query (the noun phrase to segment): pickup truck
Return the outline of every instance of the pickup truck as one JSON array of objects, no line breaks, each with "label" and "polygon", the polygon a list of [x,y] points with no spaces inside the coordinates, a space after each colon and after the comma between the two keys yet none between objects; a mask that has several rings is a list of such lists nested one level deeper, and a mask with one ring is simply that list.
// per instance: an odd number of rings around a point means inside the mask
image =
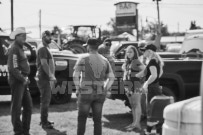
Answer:
[{"label": "pickup truck", "polygon": [[[163,59],[165,64],[164,69],[164,73],[161,78],[160,81],[160,85],[162,86],[164,95],[173,96],[176,102],[177,101],[178,101],[186,99],[197,96],[199,95],[200,87],[199,89],[200,83],[200,75],[202,66],[203,56],[203,35],[198,34],[200,35],[193,35],[186,38],[183,43],[181,47],[180,52],[158,52],[159,54]],[[122,80],[122,71],[121,66],[124,61],[125,51],[127,47],[127,46],[132,45],[138,48],[138,43],[136,42],[119,42],[121,43],[112,49],[111,47],[111,50],[115,58],[115,62],[116,82],[115,80],[114,85],[112,88],[112,93],[111,98],[114,99],[120,99],[126,101],[126,105],[129,105],[126,97],[124,93],[124,88]]]}]

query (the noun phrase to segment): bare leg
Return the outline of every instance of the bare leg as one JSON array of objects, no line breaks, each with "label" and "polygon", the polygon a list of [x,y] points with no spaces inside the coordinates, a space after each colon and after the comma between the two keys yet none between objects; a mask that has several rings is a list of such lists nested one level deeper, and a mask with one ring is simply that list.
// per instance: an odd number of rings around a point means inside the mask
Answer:
[{"label": "bare leg", "polygon": [[132,102],[133,100],[132,105],[134,109],[133,108],[134,112],[133,111],[134,115],[133,113],[134,118],[133,121],[133,126],[140,129],[141,127],[140,126],[141,112],[141,95],[136,93],[135,92],[132,96]]}]

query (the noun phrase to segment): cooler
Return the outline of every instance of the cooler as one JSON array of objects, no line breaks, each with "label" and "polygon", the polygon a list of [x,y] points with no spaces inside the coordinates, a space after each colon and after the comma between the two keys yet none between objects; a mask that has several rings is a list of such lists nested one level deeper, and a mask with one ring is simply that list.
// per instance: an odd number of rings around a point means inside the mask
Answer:
[{"label": "cooler", "polygon": [[163,111],[166,106],[174,102],[174,101],[173,97],[162,95],[158,96],[154,96],[151,100],[148,106],[147,124],[147,132],[149,132],[149,134],[154,126],[155,128],[157,133],[159,133],[161,135],[162,133],[161,134],[162,129],[162,125],[164,121],[163,115]]},{"label": "cooler", "polygon": [[163,125],[162,130],[163,135],[202,135],[201,132],[201,97],[199,96],[194,98],[193,98],[175,103],[167,106],[164,110],[164,118],[165,120]]}]

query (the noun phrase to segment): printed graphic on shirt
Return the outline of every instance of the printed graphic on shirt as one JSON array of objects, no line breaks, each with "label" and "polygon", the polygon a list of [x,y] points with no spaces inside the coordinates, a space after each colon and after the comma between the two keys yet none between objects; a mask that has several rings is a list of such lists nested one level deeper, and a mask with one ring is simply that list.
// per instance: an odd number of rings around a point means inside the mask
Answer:
[{"label": "printed graphic on shirt", "polygon": [[100,78],[101,74],[104,69],[105,65],[102,61],[101,63],[100,60],[96,57],[89,57],[89,63],[91,67],[94,74],[95,78]]},{"label": "printed graphic on shirt", "polygon": [[5,76],[3,77],[8,76],[8,66],[6,65],[0,65],[0,76]]},{"label": "printed graphic on shirt", "polygon": [[16,68],[18,67],[17,59],[17,55],[15,54],[13,54],[13,67]]}]

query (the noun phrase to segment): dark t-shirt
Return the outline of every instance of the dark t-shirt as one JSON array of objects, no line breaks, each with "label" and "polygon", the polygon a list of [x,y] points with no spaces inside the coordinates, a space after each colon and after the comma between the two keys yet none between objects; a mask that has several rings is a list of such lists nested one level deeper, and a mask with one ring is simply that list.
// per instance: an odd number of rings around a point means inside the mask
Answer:
[{"label": "dark t-shirt", "polygon": [[38,48],[37,55],[37,62],[36,60],[37,64],[38,75],[37,76],[41,78],[48,79],[49,81],[49,77],[44,70],[41,64],[41,59],[47,59],[47,63],[49,64],[49,60],[52,59],[53,61],[53,57],[50,52],[48,48],[42,45]]},{"label": "dark t-shirt", "polygon": [[24,52],[23,47],[19,45],[14,42],[11,46],[10,50],[9,48],[8,57],[8,69],[10,76],[11,79],[16,79],[21,81],[25,81],[25,80],[22,75],[23,73],[23,75],[27,75],[27,77],[30,73],[30,68],[27,57]]},{"label": "dark t-shirt", "polygon": [[148,78],[149,78],[151,74],[150,69],[151,66],[155,66],[157,70],[157,78],[154,80],[155,81],[150,84],[154,84],[158,82],[159,81],[160,67],[156,60],[155,59],[151,59],[148,64],[146,68],[147,72],[146,76],[146,80],[148,80]]}]

